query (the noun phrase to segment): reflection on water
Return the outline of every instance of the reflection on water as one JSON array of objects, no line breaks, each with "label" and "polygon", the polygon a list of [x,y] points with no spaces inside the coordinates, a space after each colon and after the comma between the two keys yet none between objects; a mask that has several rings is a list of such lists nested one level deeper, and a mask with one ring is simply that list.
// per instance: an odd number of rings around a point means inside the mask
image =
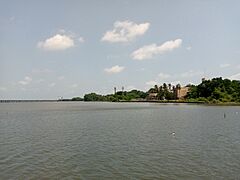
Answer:
[{"label": "reflection on water", "polygon": [[74,178],[87,179],[239,179],[240,159],[240,107],[222,107],[176,104],[168,105],[140,103],[95,103],[61,102],[55,103],[6,103],[0,104],[0,179],[70,179]]}]

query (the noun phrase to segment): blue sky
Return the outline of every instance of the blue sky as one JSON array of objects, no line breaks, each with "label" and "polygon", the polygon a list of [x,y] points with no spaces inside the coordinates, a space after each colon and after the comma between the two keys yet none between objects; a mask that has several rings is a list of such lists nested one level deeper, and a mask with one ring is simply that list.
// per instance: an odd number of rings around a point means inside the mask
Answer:
[{"label": "blue sky", "polygon": [[1,0],[0,6],[0,99],[56,99],[60,96],[67,98],[75,96],[82,96],[90,91],[104,94],[112,93],[115,86],[120,90],[123,85],[126,90],[135,89],[146,90],[155,84],[170,83],[175,84],[180,83],[184,85],[191,83],[198,84],[202,77],[209,78],[220,76],[233,79],[240,79],[240,64],[239,60],[240,54],[240,18],[240,1],[206,0],[183,0],[179,1],[159,0],[124,0],[120,1],[108,0],[97,1],[57,0],[47,1]]}]

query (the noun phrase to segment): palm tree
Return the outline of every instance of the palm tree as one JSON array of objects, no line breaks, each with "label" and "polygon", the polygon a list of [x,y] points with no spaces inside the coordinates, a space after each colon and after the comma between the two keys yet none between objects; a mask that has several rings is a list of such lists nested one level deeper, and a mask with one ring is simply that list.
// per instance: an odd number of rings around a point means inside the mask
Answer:
[{"label": "palm tree", "polygon": [[161,86],[159,87],[158,98],[159,100],[163,100],[164,94],[163,87]]},{"label": "palm tree", "polygon": [[179,84],[177,84],[176,87],[176,89],[181,89],[181,85]]},{"label": "palm tree", "polygon": [[159,91],[162,91],[163,90],[163,86],[160,86],[159,89]]},{"label": "palm tree", "polygon": [[177,84],[175,90],[175,99],[178,99],[178,92],[181,88],[181,85],[179,84]]},{"label": "palm tree", "polygon": [[170,82],[168,85],[169,92],[170,91],[172,86]]},{"label": "palm tree", "polygon": [[165,83],[163,83],[163,90],[166,91],[167,89],[167,84]]},{"label": "palm tree", "polygon": [[155,85],[154,88],[156,93],[160,92],[159,91],[159,89],[157,85]]}]

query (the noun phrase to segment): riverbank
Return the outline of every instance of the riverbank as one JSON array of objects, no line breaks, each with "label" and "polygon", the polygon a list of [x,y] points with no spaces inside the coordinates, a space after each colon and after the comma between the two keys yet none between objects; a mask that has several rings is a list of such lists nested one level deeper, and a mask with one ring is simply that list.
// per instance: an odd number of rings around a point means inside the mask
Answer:
[{"label": "riverbank", "polygon": [[[150,100],[152,101],[146,100],[133,100],[127,101],[121,100],[123,101],[117,101],[113,103],[151,103],[168,104],[197,104],[213,106],[240,106],[240,103],[234,102],[220,102],[216,103],[200,101],[194,101],[176,100]],[[0,100],[0,103],[13,103],[30,102],[113,102],[111,101],[79,101],[68,99],[64,99],[66,100]]]},{"label": "riverbank", "polygon": [[139,102],[144,103],[142,102],[150,103],[154,103],[171,104],[175,103],[180,104],[201,104],[213,106],[240,106],[240,103],[236,102],[219,102],[215,103],[211,102],[197,101],[193,101],[177,100],[158,100],[144,101],[140,100],[142,101],[132,100],[134,101],[118,101],[121,102],[134,102],[138,103]]},{"label": "riverbank", "polygon": [[146,102],[144,103],[162,103],[164,104],[169,103],[173,104],[171,103],[183,103],[188,104],[186,103],[193,104],[205,104],[205,102],[199,101],[191,101],[175,100],[132,100],[128,101],[118,101],[121,102],[133,102],[140,103],[138,102],[142,103]]},{"label": "riverbank", "polygon": [[0,100],[0,103],[11,103],[26,102],[56,102],[59,100]]},{"label": "riverbank", "polygon": [[171,104],[175,104],[173,103],[180,104],[201,104],[213,106],[240,106],[240,103],[230,102],[214,103],[208,102],[188,101],[120,101],[123,102],[134,102],[138,103],[139,102],[144,103],[142,102],[150,103]]}]

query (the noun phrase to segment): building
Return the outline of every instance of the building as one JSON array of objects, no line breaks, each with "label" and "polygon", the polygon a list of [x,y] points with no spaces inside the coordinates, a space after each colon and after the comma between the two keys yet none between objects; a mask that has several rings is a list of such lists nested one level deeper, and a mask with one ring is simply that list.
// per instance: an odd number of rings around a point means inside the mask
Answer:
[{"label": "building", "polygon": [[149,93],[147,97],[147,100],[157,100],[158,93]]},{"label": "building", "polygon": [[[186,98],[187,94],[190,90],[190,87],[186,86],[185,87],[181,87],[180,85],[175,86],[177,87],[173,86],[173,88],[169,88],[165,90],[158,90],[162,92],[163,93],[158,92],[158,93],[154,90],[153,90],[149,92],[148,91],[148,95],[146,99],[150,101],[163,100],[175,100],[179,99],[180,100],[184,100]],[[167,93],[163,91],[167,91],[169,93],[165,94]],[[169,94],[170,92],[170,96]],[[166,96],[168,97],[165,97]]]},{"label": "building", "polygon": [[186,96],[189,91],[189,87],[180,87],[182,88],[177,88],[176,91],[176,98],[179,99],[185,99]]}]

